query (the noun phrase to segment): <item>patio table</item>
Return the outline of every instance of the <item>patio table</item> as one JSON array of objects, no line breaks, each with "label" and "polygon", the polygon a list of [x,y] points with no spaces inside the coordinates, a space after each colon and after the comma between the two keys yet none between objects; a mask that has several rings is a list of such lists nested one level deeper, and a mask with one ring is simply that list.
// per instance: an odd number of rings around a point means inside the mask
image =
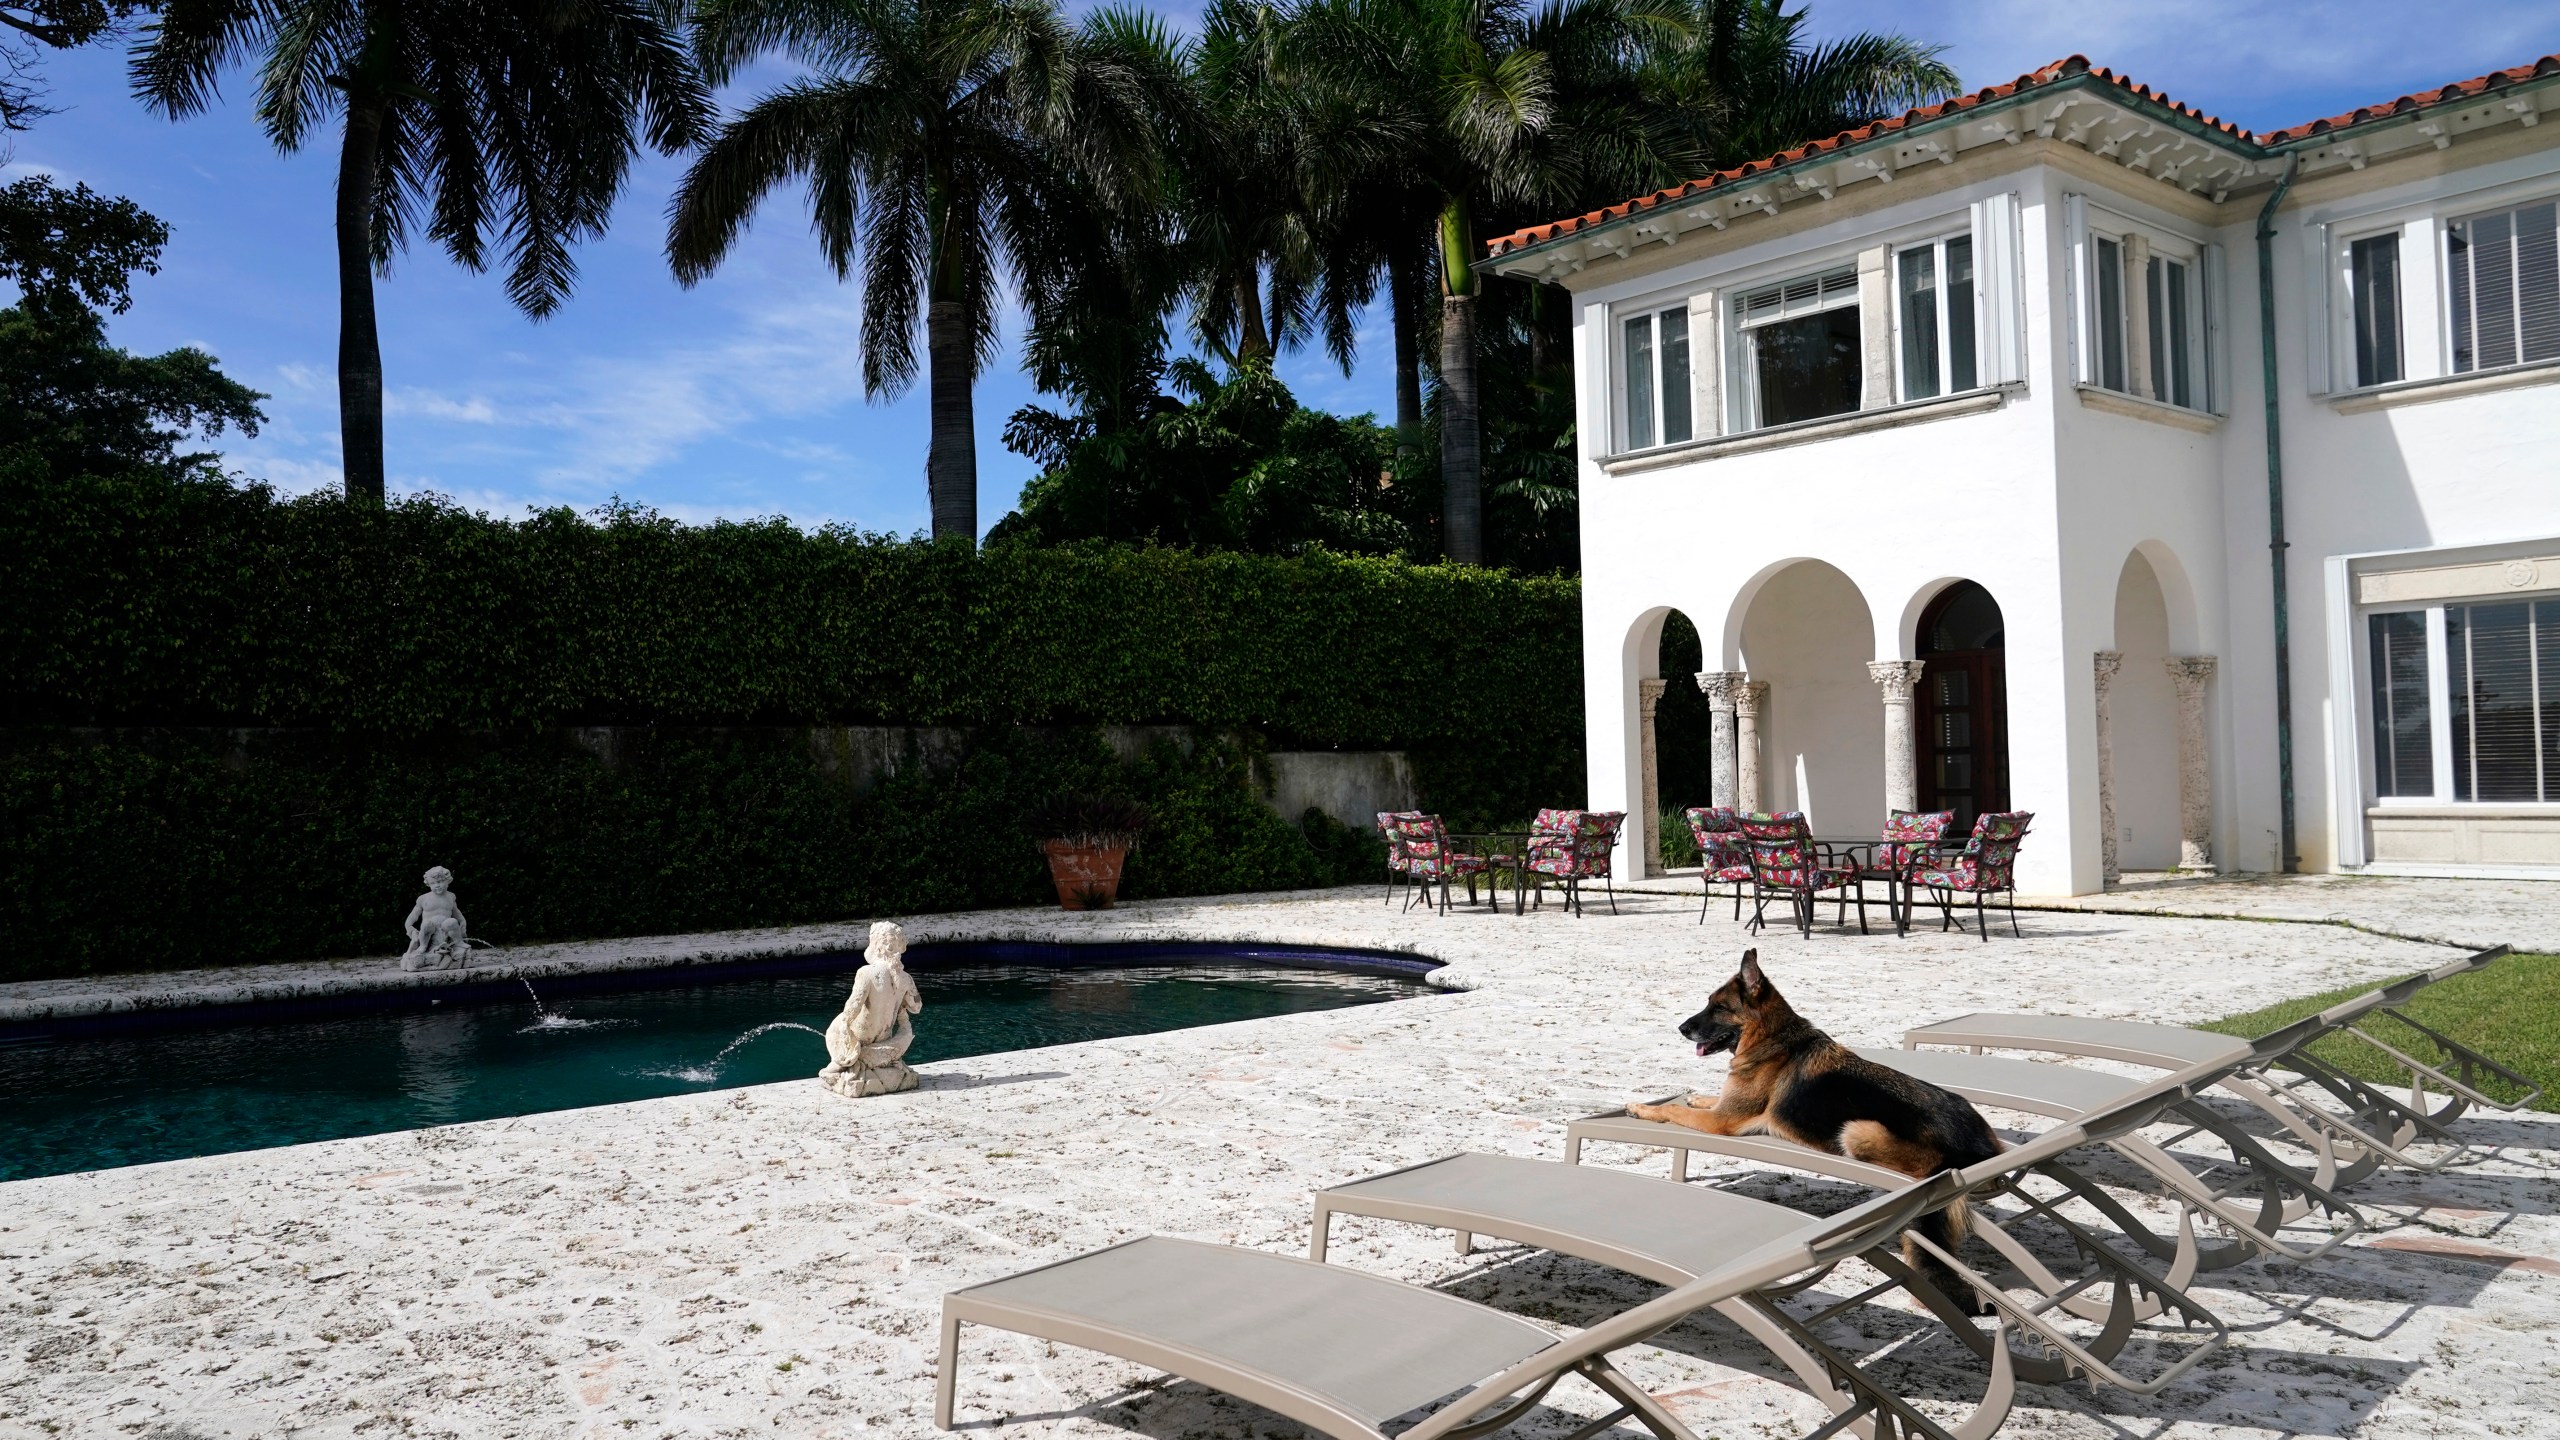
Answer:
[{"label": "patio table", "polygon": [[[1515,915],[1524,914],[1527,884],[1526,852],[1534,831],[1494,831],[1490,832],[1452,832],[1448,837],[1453,849],[1498,863],[1507,862],[1515,882]],[[1493,871],[1488,870],[1486,880],[1489,902],[1498,913],[1498,890]]]},{"label": "patio table", "polygon": [[[1877,854],[1888,842],[1873,836],[1816,836],[1809,837],[1826,863],[1853,870],[1861,881],[1872,878],[1884,880],[1888,886],[1886,902],[1898,936],[1907,936],[1912,905],[1906,893],[1901,871],[1878,863]],[[1863,913],[1865,903],[1862,886],[1856,902]],[[1913,849],[1925,848],[1916,842],[1899,842]]]}]

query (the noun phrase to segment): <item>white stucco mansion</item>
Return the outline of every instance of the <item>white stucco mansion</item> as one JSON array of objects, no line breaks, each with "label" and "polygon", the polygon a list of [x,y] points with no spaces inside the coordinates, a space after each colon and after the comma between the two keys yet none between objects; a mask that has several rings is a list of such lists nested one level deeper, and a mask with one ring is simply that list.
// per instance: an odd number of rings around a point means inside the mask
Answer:
[{"label": "white stucco mansion", "polygon": [[[2283,869],[2288,819],[2303,870],[2560,875],[2560,122],[2560,55],[2274,134],[2244,132],[2080,59],[1694,183],[1493,242],[1498,269],[1563,285],[1577,297],[1589,803],[1652,815],[1655,705],[1660,630],[1675,608],[1700,631],[1715,725],[1715,800],[1809,811],[1816,835],[1874,835],[1888,806],[2035,812],[2019,875],[2028,893],[2089,893],[2117,868]],[[1631,842],[1618,863],[1631,876],[1654,849]]]}]

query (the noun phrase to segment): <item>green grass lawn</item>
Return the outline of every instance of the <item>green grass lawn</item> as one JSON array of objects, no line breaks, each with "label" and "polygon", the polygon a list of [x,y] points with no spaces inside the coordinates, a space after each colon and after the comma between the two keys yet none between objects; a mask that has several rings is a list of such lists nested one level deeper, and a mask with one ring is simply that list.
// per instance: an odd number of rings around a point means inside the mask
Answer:
[{"label": "green grass lawn", "polygon": [[[2423,989],[2406,1009],[2414,1019],[2525,1075],[2546,1088],[2546,1096],[2560,1097],[2560,955],[2515,955],[2497,961],[2487,969]],[[2208,1023],[2199,1028],[2250,1038],[2372,988],[2362,984],[2286,1002]],[[2351,1037],[2334,1037],[2315,1043],[2313,1055],[2367,1081],[2405,1084],[2407,1076],[2387,1055]],[[2423,1060],[2432,1059],[2433,1044],[2385,1015],[2360,1024],[2372,1034]],[[2493,1081],[2480,1087],[2489,1094],[2505,1094],[2505,1087]],[[2560,1102],[2548,1097],[2538,1104],[2547,1108]]]}]

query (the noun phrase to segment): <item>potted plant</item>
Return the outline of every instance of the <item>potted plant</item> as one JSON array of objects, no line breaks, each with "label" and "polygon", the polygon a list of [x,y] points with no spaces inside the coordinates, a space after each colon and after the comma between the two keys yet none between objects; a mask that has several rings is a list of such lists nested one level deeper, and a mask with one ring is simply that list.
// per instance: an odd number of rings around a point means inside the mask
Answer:
[{"label": "potted plant", "polygon": [[1145,810],[1133,801],[1109,796],[1067,795],[1053,798],[1038,808],[1032,818],[1040,850],[1046,855],[1061,907],[1070,910],[1105,909],[1114,905],[1127,852],[1136,846],[1148,819]]}]

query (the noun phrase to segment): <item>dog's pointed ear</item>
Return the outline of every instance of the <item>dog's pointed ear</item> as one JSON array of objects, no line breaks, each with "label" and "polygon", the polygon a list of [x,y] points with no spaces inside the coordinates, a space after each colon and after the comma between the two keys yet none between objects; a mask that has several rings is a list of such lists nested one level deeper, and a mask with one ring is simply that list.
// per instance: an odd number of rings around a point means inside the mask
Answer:
[{"label": "dog's pointed ear", "polygon": [[1759,964],[1756,949],[1746,951],[1741,961],[1738,976],[1747,997],[1757,1000],[1768,988],[1768,982]]}]

